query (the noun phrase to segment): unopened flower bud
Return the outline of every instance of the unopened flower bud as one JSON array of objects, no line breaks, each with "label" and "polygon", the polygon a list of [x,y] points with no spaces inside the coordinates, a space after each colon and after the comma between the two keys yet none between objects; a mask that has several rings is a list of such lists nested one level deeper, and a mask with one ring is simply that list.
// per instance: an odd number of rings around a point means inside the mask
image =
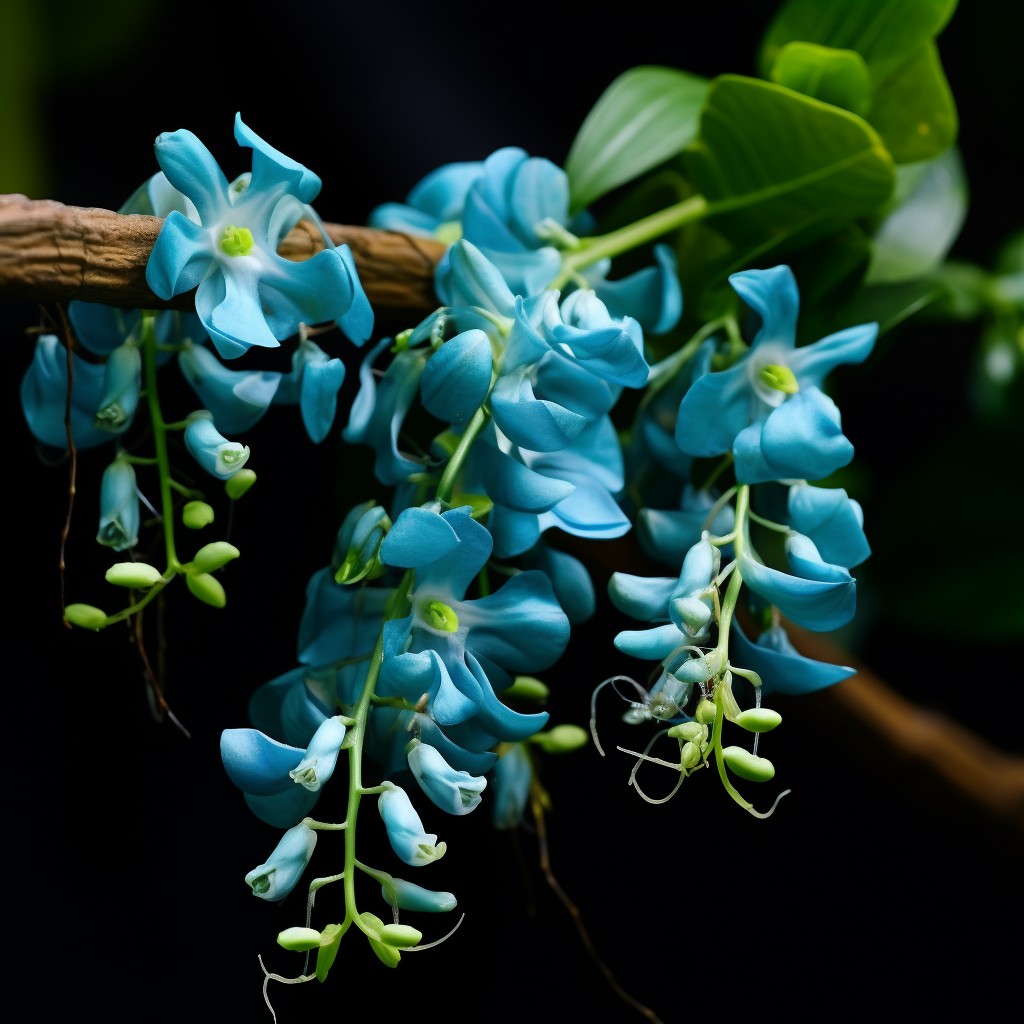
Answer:
[{"label": "unopened flower bud", "polygon": [[123,562],[116,563],[108,569],[105,575],[106,581],[114,585],[142,589],[150,587],[161,580],[162,575],[156,567],[143,562]]},{"label": "unopened flower bud", "polygon": [[217,578],[208,573],[188,573],[185,577],[189,591],[200,600],[213,607],[222,608],[226,606],[226,594],[223,586]]},{"label": "unopened flower bud", "polygon": [[749,781],[760,782],[767,781],[774,777],[775,771],[774,767],[768,759],[755,755],[744,748],[737,746],[729,746],[722,749],[722,754],[728,767],[737,775]]},{"label": "unopened flower bud", "polygon": [[781,722],[781,715],[776,711],[766,708],[751,708],[743,711],[733,719],[736,724],[749,731],[757,733],[769,731],[777,727]]},{"label": "unopened flower bud", "polygon": [[182,522],[188,529],[201,529],[214,521],[214,509],[206,502],[195,500],[187,503],[182,510]]}]

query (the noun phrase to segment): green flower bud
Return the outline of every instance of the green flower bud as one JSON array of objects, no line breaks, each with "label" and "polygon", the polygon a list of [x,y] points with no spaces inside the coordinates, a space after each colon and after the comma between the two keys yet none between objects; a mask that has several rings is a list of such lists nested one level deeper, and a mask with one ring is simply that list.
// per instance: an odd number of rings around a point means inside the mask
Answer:
[{"label": "green flower bud", "polygon": [[776,711],[766,708],[751,708],[743,711],[733,719],[736,724],[749,731],[756,733],[767,732],[777,727],[781,722],[781,715]]},{"label": "green flower bud", "polygon": [[214,519],[214,510],[208,503],[201,501],[189,501],[182,510],[182,522],[188,528],[198,530],[212,523]]},{"label": "green flower bud", "polygon": [[185,577],[188,588],[193,595],[205,603],[217,608],[223,608],[226,604],[226,594],[223,586],[215,577],[207,573],[188,573]]},{"label": "green flower bud", "polygon": [[509,699],[517,699],[540,704],[545,702],[549,695],[549,688],[537,678],[529,676],[517,676],[511,686],[502,691],[502,696]]},{"label": "green flower bud", "polygon": [[689,770],[697,766],[703,759],[700,746],[694,742],[685,742],[680,749],[680,766],[685,770]]},{"label": "green flower bud", "polygon": [[701,744],[707,739],[708,731],[707,726],[695,721],[677,724],[668,730],[668,736],[687,742],[691,742]]},{"label": "green flower bud", "polygon": [[381,941],[390,946],[402,948],[418,945],[422,939],[422,932],[411,926],[399,924],[389,924],[382,927],[379,934]]},{"label": "green flower bud", "polygon": [[95,606],[79,603],[67,605],[64,611],[66,620],[73,625],[98,631],[107,625],[107,614]]},{"label": "green flower bud", "polygon": [[189,573],[210,573],[222,567],[230,561],[240,556],[239,550],[233,545],[225,541],[217,541],[203,546],[195,555],[189,567]]},{"label": "green flower bud", "polygon": [[115,585],[133,588],[147,588],[162,580],[162,575],[156,567],[142,562],[123,562],[112,565],[105,574],[106,581]]},{"label": "green flower bud", "polygon": [[552,754],[565,753],[578,749],[586,744],[588,739],[587,731],[577,725],[567,724],[561,724],[547,731],[536,734],[529,741],[539,746],[547,753]]},{"label": "green flower bud", "polygon": [[286,949],[296,951],[306,951],[321,946],[321,934],[318,930],[306,927],[293,926],[286,929],[279,933],[277,937],[278,944]]},{"label": "green flower bud", "polygon": [[399,948],[393,944],[382,940],[381,936],[386,927],[381,919],[366,911],[359,915],[360,920],[367,930],[367,937],[371,947],[379,959],[387,966],[396,967],[401,958]]},{"label": "green flower bud", "polygon": [[253,485],[256,481],[256,475],[254,471],[248,468],[244,468],[239,470],[232,476],[225,481],[225,492],[230,499],[236,500],[242,497]]},{"label": "green flower bud", "polygon": [[701,724],[710,726],[714,723],[717,713],[714,703],[710,700],[704,698],[699,703],[696,709],[694,717]]},{"label": "green flower bud", "polygon": [[729,746],[722,749],[722,754],[728,767],[737,775],[749,781],[758,782],[767,781],[774,777],[775,771],[774,767],[768,759],[755,755],[744,748],[737,746]]}]

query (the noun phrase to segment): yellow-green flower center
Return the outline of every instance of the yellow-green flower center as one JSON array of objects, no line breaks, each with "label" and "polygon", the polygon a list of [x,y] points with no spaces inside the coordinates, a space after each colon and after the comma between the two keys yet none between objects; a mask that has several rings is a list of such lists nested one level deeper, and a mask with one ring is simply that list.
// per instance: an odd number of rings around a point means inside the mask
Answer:
[{"label": "yellow-green flower center", "polygon": [[433,628],[446,632],[453,633],[459,629],[459,623],[457,615],[451,607],[437,600],[431,600],[425,604],[423,611],[426,619]]},{"label": "yellow-green flower center", "polygon": [[789,366],[774,364],[766,364],[760,368],[759,374],[760,380],[764,385],[774,390],[789,394],[795,394],[799,392],[799,383]]},{"label": "yellow-green flower center", "polygon": [[229,256],[236,257],[248,255],[254,247],[255,243],[252,233],[248,228],[229,225],[224,230],[219,245],[222,251]]}]

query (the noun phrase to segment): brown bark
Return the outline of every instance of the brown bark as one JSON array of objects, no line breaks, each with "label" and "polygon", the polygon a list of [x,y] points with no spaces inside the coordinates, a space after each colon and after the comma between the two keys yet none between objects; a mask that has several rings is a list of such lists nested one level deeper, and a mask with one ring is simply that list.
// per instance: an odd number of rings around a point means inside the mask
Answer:
[{"label": "brown bark", "polygon": [[[184,294],[165,302],[153,294],[146,283],[145,268],[163,219],[141,215],[125,215],[99,208],[72,207],[51,200],[30,200],[20,195],[0,195],[0,295],[40,302],[65,302],[78,299],[126,308],[193,309],[194,293]],[[331,223],[323,225],[335,244],[349,244],[368,300],[384,318],[392,314],[422,315],[436,307],[432,273],[445,248],[441,243],[393,232]],[[287,259],[306,260],[324,247],[318,231],[310,224],[302,221],[283,241],[278,252]]]}]

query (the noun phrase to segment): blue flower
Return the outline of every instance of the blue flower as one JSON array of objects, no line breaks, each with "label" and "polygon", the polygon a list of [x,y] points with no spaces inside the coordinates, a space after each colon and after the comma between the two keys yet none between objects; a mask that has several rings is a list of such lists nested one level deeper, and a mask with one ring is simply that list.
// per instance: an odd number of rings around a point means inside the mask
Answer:
[{"label": "blue flower", "polygon": [[[55,335],[44,334],[37,337],[32,360],[21,381],[20,400],[27,424],[34,437],[44,445],[63,450],[68,446],[65,412],[68,392],[68,352]],[[96,415],[105,391],[105,371],[103,365],[87,361],[72,352],[71,360],[74,385],[71,390],[70,414],[71,434],[77,448],[86,449],[110,442],[118,432],[111,432],[96,424]]]},{"label": "blue flower", "polygon": [[547,721],[547,713],[523,715],[502,704],[494,691],[510,684],[514,673],[546,669],[563,653],[570,628],[546,577],[536,570],[518,573],[488,597],[466,600],[466,591],[488,560],[493,544],[489,531],[472,519],[468,506],[440,513],[428,508],[409,508],[402,512],[380,547],[380,559],[387,564],[416,570],[415,585],[409,596],[413,612],[406,618],[387,622],[384,634],[384,658],[378,691],[382,696],[402,696],[414,705],[426,694],[428,714],[457,745],[472,751],[488,750],[497,740],[519,740],[533,734]]},{"label": "blue flower", "polygon": [[844,566],[825,562],[812,541],[804,535],[792,531],[786,536],[785,551],[792,573],[766,566],[749,548],[749,539],[744,543],[737,560],[744,583],[755,593],[797,624],[814,631],[832,631],[852,621],[856,606],[856,581]]},{"label": "blue flower", "polygon": [[821,479],[850,462],[854,448],[842,433],[839,411],[822,389],[825,377],[837,364],[862,362],[873,349],[879,326],[873,323],[845,329],[809,345],[794,347],[799,299],[796,283],[789,266],[778,266],[772,269],[747,271],[728,278],[736,291],[760,318],[761,326],[749,350],[727,370],[706,373],[695,380],[680,402],[675,430],[676,441],[683,451],[696,457],[711,457],[733,451],[737,481],[748,483],[795,479]]},{"label": "blue flower", "polygon": [[762,631],[755,642],[750,641],[736,622],[733,622],[731,638],[735,664],[754,671],[760,676],[762,693],[767,695],[776,692],[794,695],[806,694],[828,687],[855,674],[854,668],[815,660],[801,655],[792,644],[784,628],[778,624]]},{"label": "blue flower", "polygon": [[308,814],[317,801],[320,789],[332,776],[346,731],[338,717],[323,719],[304,750],[278,741],[254,728],[224,729],[221,735],[220,751],[224,768],[232,782],[243,791],[248,806],[262,821],[281,827],[291,825]]},{"label": "blue flower", "polygon": [[134,468],[124,454],[119,454],[105,469],[101,480],[100,497],[100,519],[97,540],[100,544],[121,552],[137,544],[140,522],[140,504]]},{"label": "blue flower", "polygon": [[449,892],[430,890],[406,880],[389,876],[382,884],[382,897],[389,906],[405,910],[421,912],[448,912],[457,906],[456,896]]},{"label": "blue flower", "polygon": [[441,858],[446,850],[446,843],[438,843],[436,834],[426,834],[421,820],[404,789],[391,783],[384,783],[385,788],[378,798],[378,808],[385,825],[389,841],[395,854],[406,864],[417,867],[423,866]]},{"label": "blue flower", "polygon": [[187,418],[184,438],[187,449],[200,466],[208,473],[220,479],[228,479],[239,471],[247,462],[250,452],[249,447],[236,442],[229,441],[221,435],[214,425],[212,413],[205,409],[193,411]]},{"label": "blue flower", "polygon": [[[531,157],[519,147],[504,147],[480,162],[449,164],[432,172],[409,193],[405,204],[388,203],[376,208],[369,217],[371,226],[431,237],[450,244],[463,237],[484,252],[497,266],[516,294],[531,295],[543,290],[561,270],[561,251],[577,246],[577,235],[592,231],[594,218],[585,212],[570,219],[569,179],[563,170],[545,158]],[[674,254],[668,245],[654,246],[656,265],[615,281],[607,280],[612,261],[600,260],[584,271],[584,280],[617,315],[629,314],[652,333],[661,334],[675,326],[682,312],[682,298]],[[448,288],[448,253],[439,263],[435,277],[436,288],[444,303],[452,301]]]},{"label": "blue flower", "polygon": [[788,509],[790,526],[795,531],[808,537],[814,544],[824,561],[850,568],[860,564],[870,556],[871,551],[863,529],[863,512],[859,503],[849,498],[843,488],[821,488],[800,482],[791,486],[788,493]]},{"label": "blue flower", "polygon": [[228,369],[207,346],[186,341],[178,355],[178,365],[183,375],[199,398],[203,407],[210,412],[219,430],[234,433],[247,431],[261,419],[273,401],[281,383],[282,374],[276,371]]},{"label": "blue flower", "polygon": [[533,773],[529,755],[523,742],[509,745],[493,767],[493,788],[492,821],[495,827],[502,830],[516,828],[522,821],[529,796]]},{"label": "blue flower", "polygon": [[300,342],[293,354],[291,373],[283,376],[279,387],[273,399],[275,403],[298,404],[306,432],[312,441],[318,444],[326,438],[333,424],[337,410],[338,395],[345,377],[345,366],[338,357],[331,358],[317,345],[300,333]]},{"label": "blue flower", "polygon": [[245,877],[246,883],[250,885],[254,894],[268,901],[279,901],[292,891],[310,861],[317,839],[317,833],[302,823],[287,829],[267,861],[248,872]]},{"label": "blue flower", "polygon": [[193,203],[195,218],[175,209],[166,216],[147,266],[147,283],[163,300],[198,287],[195,308],[222,358],[235,358],[252,346],[277,347],[281,340],[296,333],[301,325],[336,321],[357,344],[367,339],[373,320],[348,247],[330,245],[306,261],[288,261],[276,253],[279,243],[301,216],[319,222],[309,206],[322,187],[318,176],[266,144],[236,116],[234,135],[240,146],[252,148],[252,174],[230,185],[209,150],[186,128],[158,136],[155,145],[156,157],[169,183]]},{"label": "blue flower", "polygon": [[408,754],[408,765],[421,788],[436,806],[451,814],[458,815],[468,814],[480,804],[483,791],[487,784],[486,778],[452,768],[436,748],[417,739],[412,741]]}]

